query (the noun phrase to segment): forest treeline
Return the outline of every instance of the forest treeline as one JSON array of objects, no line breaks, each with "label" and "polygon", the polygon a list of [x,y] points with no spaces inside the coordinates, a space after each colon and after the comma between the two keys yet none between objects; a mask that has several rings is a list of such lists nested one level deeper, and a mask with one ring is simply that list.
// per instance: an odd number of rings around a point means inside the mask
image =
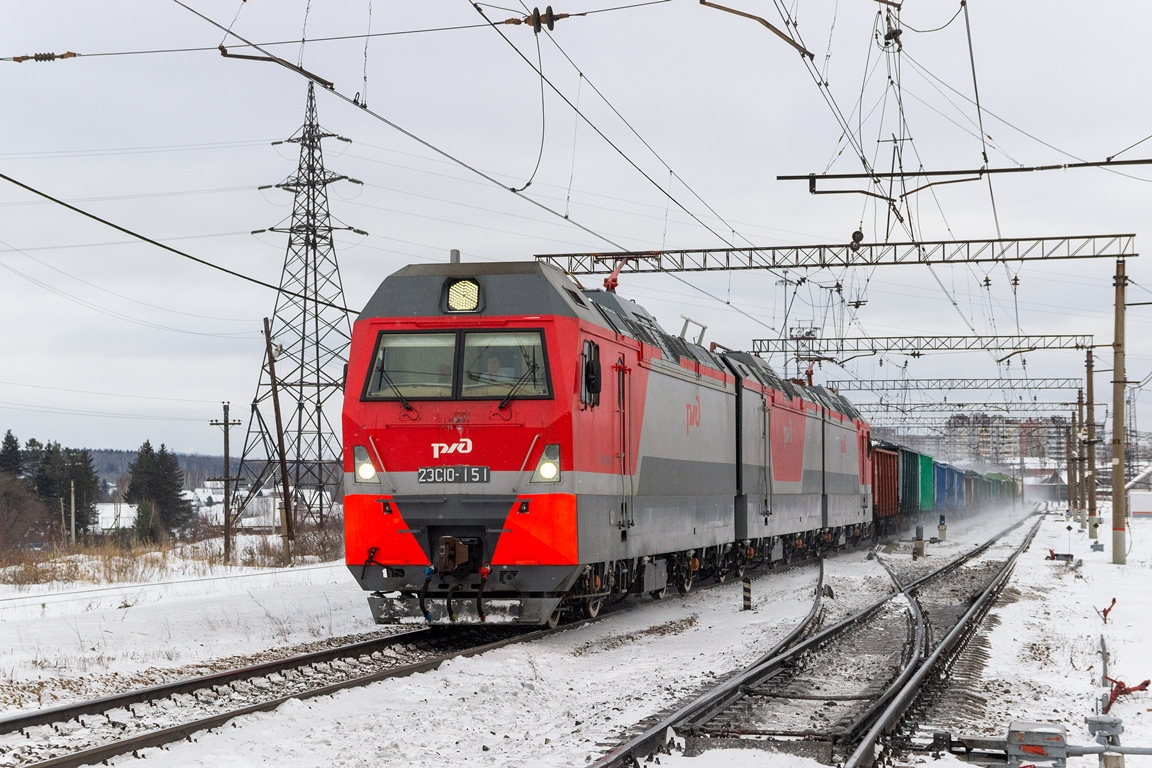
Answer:
[{"label": "forest treeline", "polygon": [[22,443],[9,429],[0,443],[0,549],[39,548],[48,543],[99,532],[96,504],[103,501],[121,500],[139,506],[133,535],[140,540],[154,540],[179,533],[190,525],[193,515],[191,504],[180,496],[184,486],[184,474],[177,456],[162,444],[158,450],[145,440],[115,484],[101,481],[91,450],[64,447],[58,442],[42,443],[33,437]]}]

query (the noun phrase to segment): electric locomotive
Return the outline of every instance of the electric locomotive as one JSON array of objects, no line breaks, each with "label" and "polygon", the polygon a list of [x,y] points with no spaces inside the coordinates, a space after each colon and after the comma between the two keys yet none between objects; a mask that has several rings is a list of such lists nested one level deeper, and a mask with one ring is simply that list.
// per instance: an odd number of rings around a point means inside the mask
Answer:
[{"label": "electric locomotive", "polygon": [[585,290],[559,269],[537,262],[411,265],[385,279],[354,324],[343,406],[346,564],[366,592],[376,622],[502,621],[554,625],[566,611],[595,617],[606,599],[633,592],[662,598],[670,587],[686,593],[697,579],[738,576],[749,563],[779,562],[871,535],[872,505],[868,426],[845,399],[824,389],[783,382],[763,360],[744,353],[711,349],[665,332],[645,309],[610,290]]}]

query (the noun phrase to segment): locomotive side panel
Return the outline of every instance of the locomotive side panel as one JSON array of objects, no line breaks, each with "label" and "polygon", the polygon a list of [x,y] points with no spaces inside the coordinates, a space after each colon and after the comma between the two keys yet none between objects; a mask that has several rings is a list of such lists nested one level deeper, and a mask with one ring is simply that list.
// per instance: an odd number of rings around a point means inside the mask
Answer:
[{"label": "locomotive side panel", "polygon": [[761,386],[750,380],[743,380],[739,405],[741,409],[740,429],[742,473],[742,496],[736,499],[735,535],[737,540],[764,538],[772,535],[773,522],[770,465],[770,435],[768,399]]},{"label": "locomotive side panel", "polygon": [[717,378],[723,374],[695,374],[657,359],[640,364],[650,367],[644,419],[640,439],[634,503],[634,524],[626,537],[630,552],[638,555],[696,549],[732,542],[735,538],[734,498],[736,494],[735,446],[735,391],[732,379]]},{"label": "locomotive side panel", "polygon": [[864,524],[871,514],[867,494],[863,492],[861,477],[861,462],[857,429],[853,423],[830,414],[824,423],[824,478],[827,503],[827,515],[825,527],[838,527]]},{"label": "locomotive side panel", "polygon": [[772,518],[775,533],[793,533],[822,527],[821,483],[819,475],[821,459],[820,432],[819,420],[805,414],[799,401],[782,400],[772,404],[769,413],[769,426],[771,434]]}]

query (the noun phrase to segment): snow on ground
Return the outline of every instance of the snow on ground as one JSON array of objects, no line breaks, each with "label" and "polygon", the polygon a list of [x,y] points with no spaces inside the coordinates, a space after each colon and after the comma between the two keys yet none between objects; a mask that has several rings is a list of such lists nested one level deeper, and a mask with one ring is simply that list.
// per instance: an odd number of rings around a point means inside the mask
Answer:
[{"label": "snow on ground", "polygon": [[[805,567],[755,580],[756,611],[741,613],[738,583],[663,601],[636,600],[637,607],[540,641],[450,662],[438,670],[283,706],[275,711],[238,719],[230,726],[148,754],[151,765],[311,765],[438,766],[461,761],[494,766],[580,766],[608,749],[636,723],[683,700],[762,654],[802,618],[809,608],[814,570]],[[222,578],[176,579],[166,583],[75,589],[39,594],[0,592],[0,694],[19,680],[75,696],[152,680],[156,674],[329,637],[374,631],[362,594],[340,563]],[[1111,650],[1110,674],[1132,685],[1152,676],[1152,633],[1147,629],[1152,603],[1152,520],[1133,521],[1128,566],[1111,566],[1109,534],[1104,536],[1107,552],[1093,553],[1078,526],[1069,534],[1063,515],[1048,515],[1031,549],[1023,555],[989,629],[991,653],[978,694],[988,700],[985,734],[1002,734],[1011,718],[1065,723],[1072,743],[1091,743],[1082,719],[1098,707],[1101,634]],[[877,564],[854,552],[829,561],[827,579],[836,595],[828,611],[883,588]],[[802,757],[728,748],[696,757],[664,756],[660,764],[689,768],[815,766]],[[1004,528],[1004,515],[949,523],[948,542],[929,545],[926,565],[933,565]],[[1152,693],[1122,697],[1112,710],[1125,721],[1125,744],[1152,746]],[[1078,568],[1043,559],[1050,548],[1084,561]],[[907,542],[889,547],[885,559],[910,558]],[[1096,612],[1118,598],[1107,626]],[[1128,768],[1152,765],[1152,758],[1128,756]],[[1071,761],[1078,768],[1097,765],[1095,756]]]},{"label": "snow on ground", "polygon": [[6,587],[0,596],[0,711],[34,708],[197,675],[294,652],[332,638],[377,632],[363,593],[350,576],[343,562],[286,569],[234,569],[232,574],[146,583],[87,586],[69,589],[37,585],[33,592]]},{"label": "snow on ground", "polygon": [[[1152,675],[1152,521],[1137,519],[1131,521],[1129,539],[1131,549],[1125,566],[1112,565],[1111,525],[1100,526],[1105,552],[1092,552],[1086,533],[1059,514],[1049,514],[1030,548],[1019,560],[1012,581],[1019,598],[992,611],[1001,622],[990,634],[993,653],[984,672],[984,697],[988,699],[988,732],[1003,733],[1009,718],[1064,723],[1071,743],[1092,744],[1083,719],[1096,712],[1100,696],[1109,689],[1101,686],[1101,636],[1105,639],[1110,655],[1109,676],[1135,686]],[[1152,693],[1142,692],[1120,698],[1109,713],[1122,718],[1125,730],[1120,743],[1136,746],[1152,746]],[[1044,560],[1050,550],[1072,554],[1082,565],[1074,568],[1061,562]],[[1128,767],[1152,766],[1152,756],[1126,756]],[[1070,759],[1069,766],[1097,766],[1096,756]],[[1113,596],[1117,600],[1106,625],[1097,611],[1109,606]],[[1106,524],[1111,522],[1109,505],[1103,505]]]},{"label": "snow on ground", "polygon": [[[1021,556],[1001,603],[989,614],[996,617],[989,634],[991,653],[978,694],[988,700],[983,728],[955,731],[1004,737],[1010,719],[1032,720],[1066,725],[1069,743],[1087,746],[1095,742],[1085,727],[1084,718],[1098,711],[1100,696],[1109,690],[1101,685],[1100,639],[1103,635],[1110,653],[1109,676],[1135,686],[1152,675],[1152,520],[1132,520],[1126,566],[1111,565],[1111,525],[1100,526],[1105,552],[1092,552],[1086,533],[1062,514],[1049,513],[1029,550]],[[723,749],[690,758],[679,755],[661,758],[661,765],[682,768],[814,768],[820,764],[809,759],[754,750]],[[1109,713],[1123,719],[1122,745],[1152,747],[1152,692],[1141,692],[1120,698]],[[906,765],[968,765],[947,755],[941,759],[913,758]],[[1045,559],[1051,549],[1058,553],[1070,553],[1083,564],[1077,567]],[[1069,759],[1069,768],[1094,768],[1099,764],[1096,755]],[[1152,757],[1127,755],[1124,762],[1128,768],[1152,767]],[[1108,606],[1114,596],[1117,600],[1106,625],[1097,611]],[[1110,510],[1102,504],[1106,523],[1110,523]],[[929,552],[939,552],[945,545],[930,545]],[[965,525],[968,532],[976,532],[981,525]],[[949,523],[949,538],[959,528]],[[986,527],[990,534],[997,525],[990,523]]]},{"label": "snow on ground", "polygon": [[[497,766],[585,766],[590,756],[605,752],[632,726],[764,654],[810,610],[816,569],[808,567],[762,577],[754,582],[754,611],[740,611],[741,585],[735,583],[658,602],[642,597],[633,608],[534,643],[506,647],[477,657],[453,660],[435,671],[348,690],[332,696],[289,703],[272,712],[245,718],[238,728],[225,728],[147,755],[151,766],[248,766],[274,761],[278,766],[357,765],[422,767],[461,764]],[[877,567],[859,554],[844,558],[844,569],[870,572]]]}]

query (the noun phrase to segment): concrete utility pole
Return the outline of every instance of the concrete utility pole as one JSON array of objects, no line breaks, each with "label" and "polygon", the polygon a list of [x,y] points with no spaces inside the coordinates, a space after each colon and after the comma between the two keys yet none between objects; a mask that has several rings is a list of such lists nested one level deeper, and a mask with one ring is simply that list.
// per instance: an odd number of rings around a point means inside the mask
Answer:
[{"label": "concrete utility pole", "polygon": [[1085,475],[1089,520],[1089,539],[1097,540],[1099,523],[1097,512],[1096,463],[1096,443],[1094,401],[1094,349],[1088,348],[1086,359],[1087,415],[1087,465]]},{"label": "concrete utility pole", "polygon": [[231,477],[229,435],[231,426],[238,426],[243,423],[238,420],[229,420],[230,402],[223,402],[223,421],[211,421],[210,425],[223,427],[224,469],[223,478],[209,478],[214,481],[223,480],[223,509],[224,563],[231,563],[232,545],[232,533],[233,521],[231,513],[231,487],[233,482],[240,483],[241,477]]},{"label": "concrete utility pole", "polygon": [[1114,354],[1113,375],[1112,496],[1112,532],[1113,564],[1126,564],[1126,535],[1127,511],[1125,481],[1125,393],[1126,384],[1125,349],[1125,290],[1127,283],[1124,258],[1117,258],[1114,281],[1115,293],[1115,320],[1113,350]]},{"label": "concrete utility pole", "polygon": [[1076,466],[1079,462],[1079,457],[1076,451],[1076,411],[1073,412],[1068,420],[1068,507],[1076,523],[1082,518],[1079,514],[1079,477],[1076,471]]},{"label": "concrete utility pole", "polygon": [[1076,389],[1076,507],[1077,513],[1081,519],[1081,531],[1087,531],[1087,495],[1084,491],[1084,389]]},{"label": "concrete utility pole", "polygon": [[1072,426],[1065,427],[1066,449],[1066,484],[1068,507],[1070,516],[1074,514],[1075,483],[1074,462],[1072,447]]}]

